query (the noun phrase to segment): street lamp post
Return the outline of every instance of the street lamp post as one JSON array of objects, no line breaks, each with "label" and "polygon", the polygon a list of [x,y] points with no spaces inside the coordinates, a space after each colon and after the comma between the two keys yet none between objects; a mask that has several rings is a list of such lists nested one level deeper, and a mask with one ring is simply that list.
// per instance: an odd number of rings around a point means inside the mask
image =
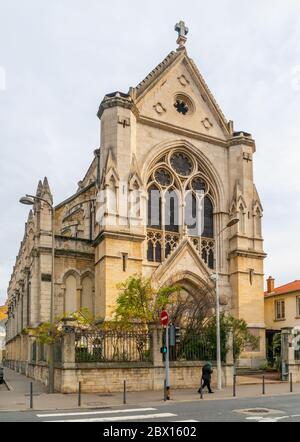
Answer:
[{"label": "street lamp post", "polygon": [[[51,262],[51,284],[50,307],[50,323],[52,327],[54,323],[54,281],[55,259],[55,240],[54,221],[54,217],[55,211],[53,205],[43,198],[37,196],[27,195],[19,200],[21,204],[29,205],[33,205],[37,201],[41,201],[47,204],[51,211],[51,221],[52,239]],[[49,359],[49,372],[48,393],[53,395],[54,391],[54,346],[52,342],[49,347],[50,352]]]},{"label": "street lamp post", "polygon": [[[222,389],[222,367],[221,346],[221,335],[220,312],[220,297],[219,278],[219,274],[220,270],[219,265],[219,259],[217,247],[216,248],[216,270],[215,274],[216,294],[216,323],[217,345],[217,389],[220,390]],[[239,223],[239,218],[234,218],[219,232],[216,238],[217,239],[216,246],[219,241],[221,234],[227,229]]]}]

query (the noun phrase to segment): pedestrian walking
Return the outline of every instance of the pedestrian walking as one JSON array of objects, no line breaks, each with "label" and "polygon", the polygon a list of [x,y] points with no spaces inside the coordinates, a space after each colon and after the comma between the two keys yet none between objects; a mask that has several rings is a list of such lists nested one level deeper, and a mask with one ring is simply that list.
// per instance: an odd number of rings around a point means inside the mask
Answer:
[{"label": "pedestrian walking", "polygon": [[200,395],[203,391],[205,387],[207,387],[209,394],[213,394],[213,392],[211,388],[211,379],[213,371],[212,364],[209,362],[203,366],[202,370],[201,385],[198,391],[198,392]]}]

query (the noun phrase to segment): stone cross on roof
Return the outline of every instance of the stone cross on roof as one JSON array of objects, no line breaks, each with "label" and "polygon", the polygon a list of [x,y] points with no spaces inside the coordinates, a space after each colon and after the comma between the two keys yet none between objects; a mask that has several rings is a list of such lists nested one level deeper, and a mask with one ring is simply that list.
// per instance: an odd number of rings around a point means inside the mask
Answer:
[{"label": "stone cross on roof", "polygon": [[177,43],[179,45],[179,49],[180,49],[184,48],[185,42],[186,44],[187,39],[186,35],[188,34],[189,30],[186,26],[184,21],[181,21],[175,25],[175,31],[178,32],[178,36]]}]

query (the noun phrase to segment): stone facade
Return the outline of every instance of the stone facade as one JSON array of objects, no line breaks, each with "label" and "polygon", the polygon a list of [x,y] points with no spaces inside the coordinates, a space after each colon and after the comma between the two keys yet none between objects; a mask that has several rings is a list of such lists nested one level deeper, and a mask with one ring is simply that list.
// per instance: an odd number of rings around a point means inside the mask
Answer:
[{"label": "stone facade", "polygon": [[[265,257],[261,225],[262,207],[253,179],[253,163],[256,146],[252,136],[245,132],[235,132],[232,122],[226,120],[198,69],[184,47],[186,36],[179,38],[179,48],[171,53],[136,87],[125,93],[118,92],[106,95],[101,103],[98,114],[101,128],[100,148],[94,152],[94,158],[76,193],[55,208],[55,272],[51,276],[51,211],[46,203],[37,199],[27,221],[24,236],[8,289],[7,351],[9,360],[27,360],[25,338],[22,333],[28,326],[33,328],[50,319],[51,278],[55,279],[54,317],[86,307],[98,318],[111,318],[118,292],[117,285],[135,273],[151,277],[156,288],[171,282],[180,284],[188,294],[193,295],[210,285],[218,262],[222,309],[246,320],[250,329],[260,337],[260,350],[244,353],[242,363],[248,366],[251,361],[259,365],[265,358],[265,330],[263,284],[264,277],[263,262]],[[204,217],[207,223],[207,237],[201,234],[195,236],[185,220],[185,190],[192,192],[194,183],[203,187],[211,221]],[[158,229],[147,223],[147,206],[149,210],[149,187],[158,179],[163,190],[162,205],[162,221]],[[179,222],[178,229],[169,231],[165,222],[166,200],[170,191],[176,192]],[[47,179],[38,184],[36,195],[52,205],[52,196]],[[238,217],[240,221],[238,225],[224,230],[229,220]]]}]

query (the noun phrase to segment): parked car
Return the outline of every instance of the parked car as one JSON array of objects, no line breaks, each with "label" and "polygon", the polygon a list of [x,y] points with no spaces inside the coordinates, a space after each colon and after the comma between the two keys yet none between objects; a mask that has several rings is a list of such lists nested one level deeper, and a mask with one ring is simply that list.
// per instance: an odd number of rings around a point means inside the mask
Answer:
[{"label": "parked car", "polygon": [[0,367],[0,384],[3,384],[4,382],[4,372],[3,367]]}]

